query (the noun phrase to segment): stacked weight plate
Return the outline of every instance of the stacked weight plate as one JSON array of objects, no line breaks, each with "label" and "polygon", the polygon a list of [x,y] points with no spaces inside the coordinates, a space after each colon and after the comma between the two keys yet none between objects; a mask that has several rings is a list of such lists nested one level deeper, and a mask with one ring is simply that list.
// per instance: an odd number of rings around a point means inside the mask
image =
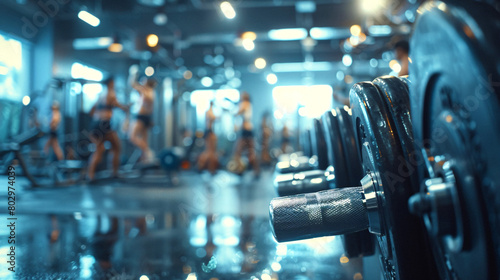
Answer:
[{"label": "stacked weight plate", "polygon": [[429,2],[420,7],[411,42],[411,55],[413,62],[409,67],[413,82],[411,86],[412,117],[415,136],[416,155],[412,167],[416,169],[421,193],[414,196],[410,201],[411,211],[422,217],[431,240],[435,258],[442,279],[499,279],[500,259],[500,104],[500,15],[494,8],[483,3],[468,1],[457,1],[450,4],[439,2]]},{"label": "stacked weight plate", "polygon": [[[355,182],[346,181],[347,187],[342,187],[338,184],[339,189],[275,199],[271,202],[270,213],[276,240],[293,240],[328,235],[350,234],[362,232],[368,228],[377,237],[383,269],[386,279],[433,279],[436,275],[432,264],[430,250],[420,220],[410,214],[407,205],[408,198],[417,191],[410,176],[405,176],[405,158],[411,149],[412,129],[409,119],[409,98],[408,87],[403,80],[393,77],[381,77],[372,82],[358,83],[351,89],[350,98],[352,109],[352,128],[355,136],[351,143],[359,153],[364,177],[357,183],[358,187],[351,187]],[[331,159],[339,161],[357,157],[352,155],[341,145],[332,142],[332,146],[339,145],[341,153]],[[356,172],[345,169],[346,174]],[[336,130],[340,128],[337,121]]]}]

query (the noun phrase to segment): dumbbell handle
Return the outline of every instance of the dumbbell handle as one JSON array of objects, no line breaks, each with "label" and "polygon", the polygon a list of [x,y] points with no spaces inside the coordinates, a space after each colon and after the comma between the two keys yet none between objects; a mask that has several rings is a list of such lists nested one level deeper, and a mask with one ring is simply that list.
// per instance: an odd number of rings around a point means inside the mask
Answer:
[{"label": "dumbbell handle", "polygon": [[363,187],[349,187],[318,192],[277,198],[273,199],[270,204],[270,218],[274,236],[278,242],[283,242],[325,236],[346,234],[363,230],[369,227],[368,211],[363,200]]}]

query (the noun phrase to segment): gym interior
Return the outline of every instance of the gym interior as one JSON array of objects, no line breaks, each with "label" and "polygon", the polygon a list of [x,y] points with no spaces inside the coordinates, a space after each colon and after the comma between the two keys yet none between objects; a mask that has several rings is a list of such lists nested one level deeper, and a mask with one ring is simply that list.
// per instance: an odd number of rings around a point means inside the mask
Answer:
[{"label": "gym interior", "polygon": [[500,3],[495,0],[426,1],[415,0],[1,0],[0,9],[0,279],[118,279],[221,280],[225,279],[344,280],[500,279]]}]

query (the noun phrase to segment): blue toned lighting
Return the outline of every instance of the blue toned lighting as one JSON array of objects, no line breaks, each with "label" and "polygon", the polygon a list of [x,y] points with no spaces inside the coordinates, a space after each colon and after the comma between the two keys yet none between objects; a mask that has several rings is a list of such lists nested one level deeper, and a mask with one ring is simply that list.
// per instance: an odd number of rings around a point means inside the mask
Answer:
[{"label": "blue toned lighting", "polygon": [[273,29],[268,32],[268,37],[272,40],[282,41],[297,40],[301,40],[306,38],[308,34],[307,30],[303,28],[289,28],[285,29]]},{"label": "blue toned lighting", "polygon": [[369,34],[373,36],[383,36],[390,35],[392,31],[392,29],[390,26],[386,25],[373,25],[368,28],[368,30]]},{"label": "blue toned lighting", "polygon": [[99,26],[100,22],[99,18],[98,18],[95,16],[86,11],[83,11],[83,10],[78,13],[78,17],[83,21],[94,27],[95,27]]},{"label": "blue toned lighting", "polygon": [[351,66],[353,61],[351,56],[347,54],[343,56],[342,60],[343,64],[347,67]]}]

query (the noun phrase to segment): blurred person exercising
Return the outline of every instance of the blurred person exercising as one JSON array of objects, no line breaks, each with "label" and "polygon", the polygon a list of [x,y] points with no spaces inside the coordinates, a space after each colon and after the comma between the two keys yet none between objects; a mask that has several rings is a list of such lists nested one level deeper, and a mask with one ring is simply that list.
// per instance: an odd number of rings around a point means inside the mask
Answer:
[{"label": "blurred person exercising", "polygon": [[211,101],[210,106],[205,115],[206,125],[206,129],[204,137],[205,139],[205,149],[203,153],[199,157],[197,165],[199,170],[207,169],[210,173],[214,174],[218,166],[218,160],[216,148],[217,148],[217,137],[213,130],[214,123],[217,118],[213,111],[213,101]]},{"label": "blurred person exercising", "polygon": [[50,125],[49,139],[46,143],[44,147],[44,153],[48,155],[49,149],[49,147],[52,147],[58,161],[63,160],[64,158],[63,152],[58,141],[58,139],[57,130],[60,124],[61,120],[61,116],[59,103],[56,101],[54,101],[51,108],[52,112],[52,116],[49,127]]},{"label": "blurred person exercising", "polygon": [[91,109],[90,114],[93,118],[93,119],[90,137],[92,142],[95,146],[95,150],[91,157],[88,172],[88,177],[91,181],[94,180],[95,172],[97,166],[102,159],[105,148],[104,143],[108,140],[111,144],[111,150],[113,154],[112,162],[113,172],[113,176],[117,178],[120,161],[121,144],[117,134],[111,127],[111,120],[113,113],[113,109],[117,107],[124,111],[128,111],[128,108],[120,104],[117,100],[114,85],[114,79],[111,77],[103,82],[107,86],[107,90],[106,94],[102,94],[96,103]]},{"label": "blurred person exercising", "polygon": [[398,74],[398,76],[404,76],[409,74],[409,45],[408,41],[404,40],[402,40],[397,42],[394,46],[394,51],[396,60],[400,63],[401,67],[401,69]]},{"label": "blurred person exercising", "polygon": [[243,120],[240,138],[238,139],[234,158],[238,163],[241,159],[241,155],[244,150],[248,150],[248,159],[249,163],[253,165],[254,171],[257,176],[259,173],[259,165],[256,158],[254,138],[252,120],[252,105],[250,100],[250,96],[245,90],[241,96],[239,110],[236,115],[241,115]]},{"label": "blurred person exercising", "polygon": [[142,160],[145,162],[152,162],[154,159],[154,154],[150,148],[148,142],[149,130],[152,126],[152,115],[155,97],[155,88],[157,84],[156,80],[152,79],[143,79],[141,83],[137,82],[138,74],[138,67],[132,66],[130,70],[129,85],[140,93],[140,108],[138,112],[130,134],[130,139],[132,143],[142,151]]}]

